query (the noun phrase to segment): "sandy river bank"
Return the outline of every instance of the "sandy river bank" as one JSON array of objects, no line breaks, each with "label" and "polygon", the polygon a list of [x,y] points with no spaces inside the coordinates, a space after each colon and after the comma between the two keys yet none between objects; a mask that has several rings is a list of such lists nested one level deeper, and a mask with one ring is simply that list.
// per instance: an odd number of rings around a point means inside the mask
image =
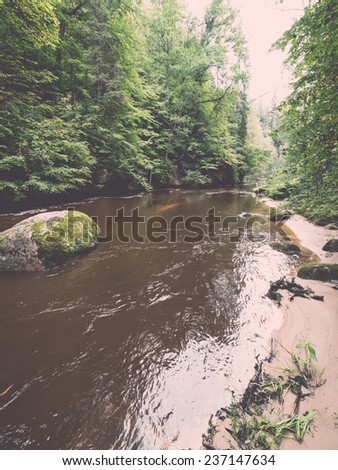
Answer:
[{"label": "sandy river bank", "polygon": [[[323,295],[325,299],[323,303],[297,297],[291,304],[286,297],[282,303],[282,308],[284,316],[283,326],[272,336],[291,351],[299,339],[305,338],[313,343],[316,347],[318,362],[318,370],[324,370],[325,384],[316,390],[314,395],[301,402],[300,413],[314,409],[318,413],[316,417],[313,432],[306,435],[303,443],[299,444],[293,440],[284,440],[281,449],[338,449],[338,291],[333,288],[332,284],[318,281],[310,281],[297,278],[296,281],[304,287],[309,287],[318,295]],[[325,243],[336,236],[336,232],[315,225],[298,215],[295,215],[284,224],[284,231],[290,235],[294,234],[301,246],[312,251],[322,263],[338,263],[338,253],[331,254],[321,250]],[[279,361],[284,361],[283,352],[280,351]]]},{"label": "sandy river bank", "polygon": [[[296,277],[296,282],[306,288],[312,289],[316,294],[325,298],[323,302],[297,297],[291,303],[287,291],[283,291],[283,297],[281,308],[284,318],[282,324],[272,334],[270,341],[274,340],[276,356],[269,368],[271,375],[278,375],[278,371],[290,365],[290,351],[294,351],[299,340],[306,339],[315,345],[318,361],[316,368],[319,372],[323,371],[323,377],[326,381],[324,385],[316,389],[314,394],[303,400],[300,405],[299,413],[303,414],[307,411],[316,410],[317,414],[310,432],[305,437],[304,441],[300,444],[292,439],[286,439],[282,442],[281,449],[301,449],[308,450],[331,449],[338,449],[338,292],[331,283],[305,280]],[[282,229],[289,238],[295,243],[315,262],[332,263],[338,263],[338,253],[327,253],[321,249],[328,240],[337,237],[337,232],[326,228],[317,226],[298,215],[294,215],[282,225]],[[229,442],[233,442],[227,430],[226,424],[219,419],[216,426],[216,433],[213,439],[213,445],[219,449],[229,448]],[[276,207],[280,204],[270,200],[263,201],[271,207]],[[296,275],[296,271],[288,273],[290,278]],[[285,412],[291,413],[285,405]]]}]

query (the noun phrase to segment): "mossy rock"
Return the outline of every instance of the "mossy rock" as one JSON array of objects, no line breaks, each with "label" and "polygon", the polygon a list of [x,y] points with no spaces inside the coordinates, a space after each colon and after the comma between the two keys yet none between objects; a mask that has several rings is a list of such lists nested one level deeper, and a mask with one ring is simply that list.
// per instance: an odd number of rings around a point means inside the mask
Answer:
[{"label": "mossy rock", "polygon": [[290,243],[274,243],[271,245],[274,250],[287,254],[291,255],[296,254],[301,254],[301,250],[300,249],[297,245]]},{"label": "mossy rock", "polygon": [[331,239],[326,243],[322,249],[324,250],[322,251],[333,252],[338,252],[338,239]]},{"label": "mossy rock", "polygon": [[279,222],[287,220],[294,214],[288,210],[287,210],[277,207],[271,207],[269,213],[270,220],[274,222]]},{"label": "mossy rock", "polygon": [[86,214],[76,211],[59,211],[42,213],[26,219],[0,234],[0,271],[43,271],[62,264],[69,259],[96,246],[99,238],[99,229],[96,223]]},{"label": "mossy rock", "polygon": [[322,281],[329,281],[338,280],[338,264],[324,264],[312,263],[303,266],[298,272],[298,276],[303,279],[317,280]]}]

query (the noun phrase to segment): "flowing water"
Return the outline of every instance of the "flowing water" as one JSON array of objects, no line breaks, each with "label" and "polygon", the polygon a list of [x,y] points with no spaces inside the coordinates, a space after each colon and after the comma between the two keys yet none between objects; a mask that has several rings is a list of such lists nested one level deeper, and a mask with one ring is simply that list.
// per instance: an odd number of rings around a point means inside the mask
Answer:
[{"label": "flowing water", "polygon": [[[207,430],[209,416],[231,400],[230,389],[240,394],[252,375],[255,355],[264,353],[271,331],[281,323],[280,311],[265,297],[270,281],[288,271],[292,259],[271,249],[269,243],[272,237],[281,237],[276,226],[259,224],[258,232],[253,237],[242,233],[231,244],[226,236],[217,242],[206,236],[202,241],[186,243],[182,239],[184,229],[178,225],[178,240],[172,243],[167,240],[161,243],[131,241],[127,243],[114,239],[101,244],[93,251],[57,270],[47,273],[0,273],[0,393],[12,384],[11,390],[0,399],[0,449],[184,449],[201,447],[201,434]],[[205,216],[211,207],[221,218],[247,212],[266,214],[268,209],[251,194],[234,189],[216,191],[166,191],[126,198],[100,198],[76,204],[76,209],[98,218],[102,233],[106,235],[105,217],[116,215],[117,209],[124,207],[126,214],[138,207],[142,216],[160,215],[168,221],[175,216]],[[29,214],[0,215],[0,231],[26,218]]]}]

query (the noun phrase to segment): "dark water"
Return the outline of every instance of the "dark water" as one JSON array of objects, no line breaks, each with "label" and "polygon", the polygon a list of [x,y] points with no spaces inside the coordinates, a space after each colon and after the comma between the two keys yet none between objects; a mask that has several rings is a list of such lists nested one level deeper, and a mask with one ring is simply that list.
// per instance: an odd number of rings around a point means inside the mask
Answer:
[{"label": "dark water", "polygon": [[[281,314],[264,296],[271,280],[288,270],[290,258],[269,248],[269,237],[280,236],[274,227],[262,226],[257,237],[240,236],[236,243],[229,243],[226,237],[219,243],[206,238],[198,243],[183,243],[180,239],[184,229],[180,229],[177,243],[122,243],[116,240],[103,244],[77,262],[51,273],[0,273],[0,393],[13,383],[12,389],[0,400],[0,448],[7,449],[136,449],[199,448],[202,433],[206,431],[210,414],[230,401],[229,388],[241,393],[253,372],[254,355],[262,352],[272,330],[280,324]],[[268,209],[250,195],[234,190],[221,191],[179,191],[154,193],[139,197],[99,199],[76,205],[77,209],[98,217],[104,232],[104,216],[113,215],[122,206],[127,213],[139,206],[142,216],[161,215],[168,220],[175,215],[206,215],[209,208],[215,207],[216,213],[223,217],[244,212],[266,213]],[[7,228],[28,215],[0,216],[0,230]]]}]

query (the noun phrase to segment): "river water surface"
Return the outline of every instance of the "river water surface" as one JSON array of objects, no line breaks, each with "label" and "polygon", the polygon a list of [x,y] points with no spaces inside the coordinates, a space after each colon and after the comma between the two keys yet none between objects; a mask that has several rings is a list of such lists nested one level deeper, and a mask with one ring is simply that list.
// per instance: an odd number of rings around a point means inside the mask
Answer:
[{"label": "river water surface", "polygon": [[[270,238],[281,237],[276,226],[261,225],[255,237],[242,234],[232,244],[226,237],[217,242],[206,237],[198,243],[185,243],[179,238],[184,228],[179,228],[177,243],[122,242],[115,239],[99,245],[97,249],[62,268],[49,273],[0,273],[0,393],[13,383],[12,389],[0,399],[0,449],[198,449],[201,444],[201,435],[207,430],[209,417],[232,399],[229,390],[241,393],[253,373],[254,355],[263,354],[272,330],[281,323],[281,313],[265,296],[270,282],[287,271],[292,260],[270,248]],[[161,215],[169,221],[173,216],[206,216],[208,209],[213,208],[220,217],[236,216],[244,212],[263,214],[269,210],[251,194],[234,189],[215,191],[166,191],[126,198],[102,198],[76,204],[76,209],[99,218],[102,232],[106,231],[104,217],[115,215],[118,208],[124,207],[126,214],[138,206],[143,216]],[[29,214],[0,215],[0,230],[7,229]]]}]

